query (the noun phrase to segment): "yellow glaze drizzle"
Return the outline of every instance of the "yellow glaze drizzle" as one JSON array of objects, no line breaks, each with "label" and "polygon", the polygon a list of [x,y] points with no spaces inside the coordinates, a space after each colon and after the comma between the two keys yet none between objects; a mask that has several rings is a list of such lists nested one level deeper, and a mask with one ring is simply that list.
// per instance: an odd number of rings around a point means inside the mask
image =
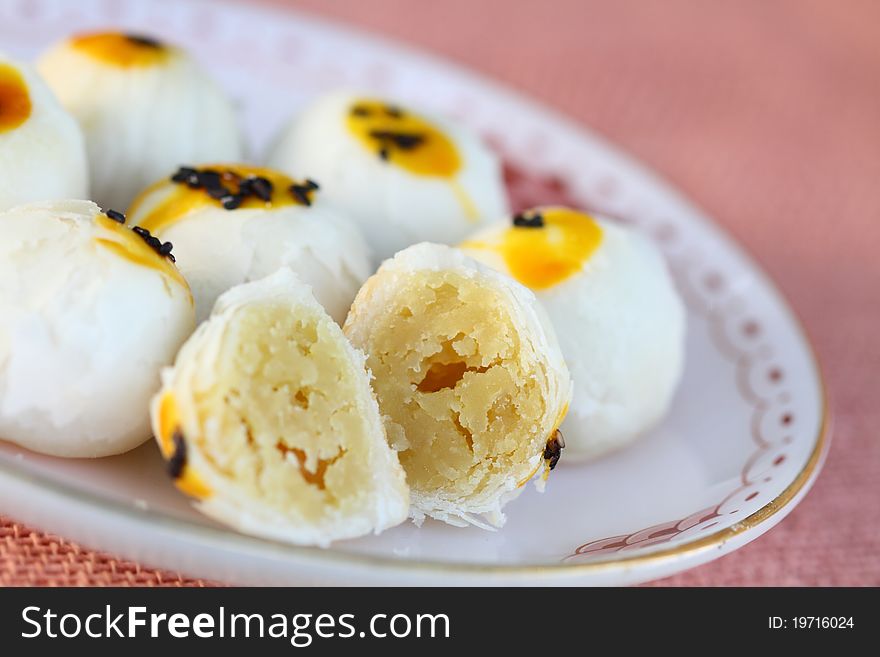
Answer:
[{"label": "yellow glaze drizzle", "polygon": [[450,182],[452,190],[463,210],[467,219],[472,222],[476,222],[479,218],[479,213],[471,198],[466,191],[456,179]]},{"label": "yellow glaze drizzle", "polygon": [[97,224],[105,230],[104,235],[95,238],[96,242],[119,256],[135,264],[155,270],[161,273],[164,278],[182,286],[192,297],[187,283],[182,275],[170,260],[154,251],[142,238],[129,228],[101,214],[96,217]]},{"label": "yellow glaze drizzle", "polygon": [[516,488],[520,488],[526,485],[542,467],[546,467],[543,460],[543,458],[534,469],[525,477],[516,484]]},{"label": "yellow glaze drizzle", "polygon": [[550,435],[552,436],[559,428],[566,417],[569,410],[569,403],[566,403],[560,412],[556,422],[553,430]]},{"label": "yellow glaze drizzle", "polygon": [[104,63],[121,68],[146,67],[159,65],[165,62],[173,51],[173,49],[151,38],[139,35],[110,32],[104,32],[80,35],[73,37],[70,42],[73,48]]},{"label": "yellow glaze drizzle", "polygon": [[[132,203],[127,213],[133,222],[154,234],[158,234],[194,211],[207,207],[223,208],[222,201],[211,197],[204,188],[191,188],[185,183],[176,183],[167,178],[155,183],[139,194]],[[233,193],[237,192],[240,181],[249,177],[263,177],[273,185],[273,191],[270,201],[264,201],[255,196],[246,196],[240,204],[239,209],[271,209],[303,203],[288,190],[296,181],[275,170],[247,165],[216,164],[200,167],[201,171],[210,170],[219,171],[224,178],[223,182]],[[168,192],[166,196],[144,213],[141,209],[154,195],[164,191]],[[306,192],[310,199],[316,190]]]},{"label": "yellow glaze drizzle", "polygon": [[[159,403],[158,440],[163,457],[167,460],[171,458],[176,450],[173,438],[175,432],[180,431],[180,417],[176,402],[171,392],[166,392]],[[211,489],[199,478],[188,464],[184,464],[181,474],[174,482],[178,489],[185,494],[198,499],[208,498],[212,493]]]},{"label": "yellow glaze drizzle", "polygon": [[581,270],[584,265],[601,243],[603,233],[598,223],[588,215],[563,207],[537,208],[523,214],[527,216],[541,215],[543,225],[539,227],[514,225],[504,231],[498,242],[465,241],[461,246],[466,248],[492,250],[500,254],[512,277],[533,290],[544,290],[560,283]]},{"label": "yellow glaze drizzle", "polygon": [[462,163],[454,143],[435,126],[428,121],[411,112],[375,99],[359,99],[350,106],[347,116],[347,126],[351,133],[370,151],[413,174],[419,175],[449,178],[457,173]]},{"label": "yellow glaze drizzle", "polygon": [[379,100],[365,98],[354,101],[348,109],[346,119],[347,128],[366,149],[380,158],[417,176],[436,177],[449,180],[453,192],[469,220],[476,221],[479,217],[473,201],[455,178],[461,168],[462,163],[460,155],[453,141],[431,122],[412,112]]},{"label": "yellow glaze drizzle", "polygon": [[19,71],[15,67],[5,63],[0,63],[0,133],[15,129],[27,120],[31,113],[32,106],[28,89],[25,81]]},{"label": "yellow glaze drizzle", "polygon": [[180,425],[180,419],[179,412],[176,401],[170,392],[166,392],[162,397],[159,404],[158,435],[157,436],[161,451],[165,459],[170,458],[174,451],[173,435],[175,431]]}]

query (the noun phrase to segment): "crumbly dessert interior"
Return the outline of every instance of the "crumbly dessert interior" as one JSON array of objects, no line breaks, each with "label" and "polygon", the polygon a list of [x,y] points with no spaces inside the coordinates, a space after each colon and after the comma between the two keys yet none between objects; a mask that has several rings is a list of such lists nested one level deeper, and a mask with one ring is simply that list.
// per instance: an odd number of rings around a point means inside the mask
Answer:
[{"label": "crumbly dessert interior", "polygon": [[368,454],[371,450],[369,426],[357,408],[365,392],[356,385],[355,371],[340,337],[329,332],[329,319],[301,310],[294,316],[289,307],[275,302],[245,306],[235,314],[219,350],[217,378],[209,388],[194,395],[201,432],[195,439],[207,459],[243,496],[259,498],[263,507],[313,523],[327,515],[362,511],[371,487]]},{"label": "crumbly dessert interior", "polygon": [[544,415],[545,404],[536,370],[538,360],[530,344],[523,342],[499,292],[455,272],[417,272],[396,290],[389,311],[376,318],[370,333],[370,344],[365,346],[381,411],[391,419],[385,423],[391,443],[408,447],[398,454],[412,489],[453,501],[482,492],[494,475],[511,473],[524,480],[531,474],[527,461],[541,451],[548,436],[542,435],[538,420]]}]

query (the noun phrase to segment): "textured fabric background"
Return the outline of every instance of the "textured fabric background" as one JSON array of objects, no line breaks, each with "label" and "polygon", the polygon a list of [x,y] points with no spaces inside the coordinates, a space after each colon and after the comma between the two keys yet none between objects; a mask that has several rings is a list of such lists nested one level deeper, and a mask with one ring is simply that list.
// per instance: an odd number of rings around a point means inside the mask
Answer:
[{"label": "textured fabric background", "polygon": [[[260,0],[266,4],[296,6],[418,45],[505,81],[591,126],[660,172],[715,217],[752,252],[776,280],[804,320],[824,364],[834,418],[833,446],[823,473],[807,498],[785,521],[752,544],[717,561],[659,582],[668,585],[880,585],[880,384],[880,59],[880,3],[869,0],[742,0],[735,2],[688,0],[591,2],[583,0],[300,0]],[[0,583],[186,585],[203,583],[121,562],[30,530],[0,519]]]}]

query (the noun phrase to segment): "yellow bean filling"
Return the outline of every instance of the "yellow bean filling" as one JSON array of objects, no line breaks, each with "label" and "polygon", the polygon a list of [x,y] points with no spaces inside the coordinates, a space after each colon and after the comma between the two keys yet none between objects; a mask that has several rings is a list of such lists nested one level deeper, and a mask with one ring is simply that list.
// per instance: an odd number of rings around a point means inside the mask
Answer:
[{"label": "yellow bean filling", "polygon": [[195,441],[214,469],[245,497],[258,498],[264,507],[307,521],[318,521],[332,509],[353,512],[363,506],[363,491],[371,490],[368,451],[370,447],[369,426],[359,412],[357,402],[365,392],[356,385],[355,370],[338,335],[331,334],[328,320],[299,309],[295,316],[288,306],[276,303],[262,303],[241,308],[232,319],[220,346],[217,375],[211,388],[196,391],[194,396],[200,432],[187,438]]},{"label": "yellow bean filling", "polygon": [[540,422],[547,406],[539,382],[545,377],[540,358],[527,342],[523,341],[500,292],[454,272],[418,272],[395,291],[391,307],[371,327],[367,346],[368,364],[375,377],[374,385],[382,412],[389,417],[387,428],[392,444],[402,442],[409,447],[399,454],[410,488],[452,500],[482,493],[493,475],[504,473],[524,482],[535,468],[527,462],[542,451],[548,437]]}]

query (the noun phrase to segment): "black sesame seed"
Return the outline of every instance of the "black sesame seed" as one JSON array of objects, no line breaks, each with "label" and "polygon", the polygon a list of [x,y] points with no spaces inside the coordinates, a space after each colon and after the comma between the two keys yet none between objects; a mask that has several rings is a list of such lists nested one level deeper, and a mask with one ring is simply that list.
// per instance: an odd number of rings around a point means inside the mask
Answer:
[{"label": "black sesame seed", "polygon": [[220,199],[221,202],[224,208],[228,210],[234,210],[241,206],[242,201],[243,203],[244,197],[240,194],[228,194]]},{"label": "black sesame seed", "polygon": [[270,202],[271,200],[273,189],[273,184],[267,179],[263,177],[257,177],[248,179],[250,191],[261,200],[265,202]]},{"label": "black sesame seed", "polygon": [[132,227],[133,232],[142,238],[146,244],[158,254],[169,259],[173,262],[177,261],[171,253],[172,243],[168,242],[164,243],[159,239],[152,235],[151,235],[150,231],[139,226]]},{"label": "black sesame seed", "polygon": [[108,209],[106,212],[106,216],[112,220],[125,225],[126,219],[125,214],[112,209]]},{"label": "black sesame seed", "polygon": [[185,468],[187,459],[187,449],[185,440],[183,435],[179,428],[173,432],[172,438],[174,450],[167,462],[167,471],[170,477],[175,480],[181,477]]},{"label": "black sesame seed", "polygon": [[389,151],[387,147],[385,146],[381,146],[378,152],[379,157],[384,161],[388,161],[389,159]]},{"label": "black sesame seed", "polygon": [[351,110],[351,114],[355,116],[362,117],[366,117],[371,115],[371,112],[369,108],[363,105],[355,105]]},{"label": "black sesame seed", "polygon": [[[212,198],[220,201],[225,209],[232,210],[238,208],[247,197],[253,195],[266,202],[270,202],[273,190],[273,184],[267,178],[260,176],[249,176],[243,179],[240,175],[231,170],[219,171],[211,169],[198,170],[192,167],[181,166],[171,177],[172,182],[187,184],[191,189],[203,189]],[[239,188],[236,194],[223,183],[231,183]]]},{"label": "black sesame seed", "polygon": [[213,189],[222,186],[220,173],[216,171],[207,169],[209,170],[201,170],[197,175],[199,184],[207,190]]},{"label": "black sesame seed", "polygon": [[162,49],[165,45],[160,41],[153,37],[139,34],[132,34],[130,33],[125,35],[128,40],[138,45],[150,48]]},{"label": "black sesame seed", "polygon": [[558,428],[555,435],[556,444],[557,443],[560,449],[565,448],[566,444],[565,443],[563,432]]},{"label": "black sesame seed", "polygon": [[214,199],[219,200],[223,198],[231,195],[231,191],[225,187],[221,185],[222,186],[208,188],[206,191],[209,196]]},{"label": "black sesame seed", "polygon": [[527,212],[519,213],[513,216],[513,224],[518,227],[531,228],[541,228],[545,225],[543,216],[540,212],[531,211]]},{"label": "black sesame seed", "polygon": [[320,189],[320,185],[318,183],[311,179],[306,179],[305,184],[309,189],[314,190],[318,190]]},{"label": "black sesame seed", "polygon": [[560,431],[559,430],[548,440],[546,444],[543,456],[550,470],[554,469],[560,459],[562,450],[565,444]]},{"label": "black sesame seed", "polygon": [[310,195],[314,188],[309,186],[296,183],[290,186],[289,190],[297,202],[306,206],[311,206],[312,202]]},{"label": "black sesame seed", "polygon": [[386,114],[390,117],[397,119],[402,118],[404,113],[403,110],[396,106],[385,106],[384,110]]},{"label": "black sesame seed", "polygon": [[187,182],[193,175],[197,175],[198,171],[191,167],[185,166],[181,166],[176,173],[171,176],[171,181],[176,183],[180,183]]},{"label": "black sesame seed", "polygon": [[403,150],[412,150],[424,143],[425,139],[425,135],[417,133],[408,133],[386,130],[371,130],[369,136],[381,142],[384,148],[389,143]]},{"label": "black sesame seed", "polygon": [[424,143],[425,139],[424,135],[412,134],[399,134],[394,139],[394,143],[400,148],[406,150],[411,150]]}]

